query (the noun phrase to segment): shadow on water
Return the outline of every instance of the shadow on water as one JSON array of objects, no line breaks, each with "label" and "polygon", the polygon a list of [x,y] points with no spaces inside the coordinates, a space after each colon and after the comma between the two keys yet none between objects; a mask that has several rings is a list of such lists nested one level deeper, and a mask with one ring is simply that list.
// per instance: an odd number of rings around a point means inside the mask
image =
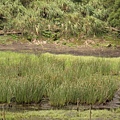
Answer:
[{"label": "shadow on water", "polygon": [[[5,111],[12,112],[17,112],[32,111],[47,110],[77,110],[78,108],[78,106],[77,105],[73,105],[73,104],[61,107],[53,107],[48,104],[41,105],[39,104],[26,104],[20,105],[14,104],[10,105],[12,104],[0,104],[0,111],[3,111],[4,108]],[[104,106],[103,104],[99,105],[92,105],[92,110],[104,110],[104,109],[108,110],[120,108],[120,103],[119,105],[115,104],[111,101],[112,102],[106,103]],[[88,110],[90,109],[90,105],[79,105],[79,108],[82,108],[83,111]]]}]

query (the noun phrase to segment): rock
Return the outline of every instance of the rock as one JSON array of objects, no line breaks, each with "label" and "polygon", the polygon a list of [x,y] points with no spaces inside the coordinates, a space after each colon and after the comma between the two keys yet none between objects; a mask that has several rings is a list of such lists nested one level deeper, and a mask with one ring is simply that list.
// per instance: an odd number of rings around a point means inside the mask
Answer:
[{"label": "rock", "polygon": [[112,44],[107,44],[106,47],[112,47]]}]

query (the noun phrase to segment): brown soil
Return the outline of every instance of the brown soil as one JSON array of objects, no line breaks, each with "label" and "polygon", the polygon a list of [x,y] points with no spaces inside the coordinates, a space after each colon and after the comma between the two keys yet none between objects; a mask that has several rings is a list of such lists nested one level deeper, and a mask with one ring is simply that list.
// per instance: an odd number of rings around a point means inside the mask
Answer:
[{"label": "brown soil", "polygon": [[120,47],[112,48],[114,47],[101,47],[97,48],[89,46],[81,45],[83,46],[77,46],[77,45],[73,47],[65,46],[66,45],[51,44],[47,43],[45,44],[41,44],[37,45],[32,43],[15,43],[8,45],[4,45],[0,44],[0,51],[11,51],[20,52],[37,53],[43,53],[47,52],[57,54],[68,54],[84,56],[93,56],[110,57],[120,57]]}]

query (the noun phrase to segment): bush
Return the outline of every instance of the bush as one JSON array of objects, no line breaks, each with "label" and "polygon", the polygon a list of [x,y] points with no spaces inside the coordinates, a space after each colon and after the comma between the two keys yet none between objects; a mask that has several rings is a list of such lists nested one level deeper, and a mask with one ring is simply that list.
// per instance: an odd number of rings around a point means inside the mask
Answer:
[{"label": "bush", "polygon": [[[68,38],[73,37],[79,37],[81,33],[85,34],[86,36],[97,35],[101,35],[105,33],[104,29],[106,28],[104,27],[111,25],[111,26],[119,28],[120,25],[119,22],[120,11],[119,6],[120,3],[119,0],[108,0],[105,2],[97,0],[96,1],[92,0],[79,0],[81,1],[75,0],[45,0],[2,0],[0,4],[0,29],[5,29],[5,31],[10,30],[16,30],[21,32],[29,37],[29,35],[34,37],[30,39],[36,38],[36,36],[41,37],[46,37],[50,36],[51,39],[59,39],[60,37],[68,39]],[[1,16],[4,16],[4,20],[1,18]],[[49,32],[47,31],[51,32],[50,34],[45,32]]]}]

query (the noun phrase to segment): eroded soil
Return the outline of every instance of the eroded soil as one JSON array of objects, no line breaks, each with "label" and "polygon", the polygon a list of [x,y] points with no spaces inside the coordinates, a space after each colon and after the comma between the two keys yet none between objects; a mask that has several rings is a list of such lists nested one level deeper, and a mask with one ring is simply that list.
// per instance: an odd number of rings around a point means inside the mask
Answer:
[{"label": "eroded soil", "polygon": [[51,45],[50,43],[35,45],[37,44],[29,43],[12,43],[14,44],[6,45],[0,44],[0,51],[11,51],[20,52],[37,53],[43,53],[47,52],[57,54],[70,54],[80,56],[78,55],[83,56],[93,56],[110,57],[120,57],[120,47],[112,48],[114,47],[100,47],[98,48],[84,45],[78,46],[77,45],[73,47],[74,46],[70,47],[65,45],[60,45],[52,43]]}]

